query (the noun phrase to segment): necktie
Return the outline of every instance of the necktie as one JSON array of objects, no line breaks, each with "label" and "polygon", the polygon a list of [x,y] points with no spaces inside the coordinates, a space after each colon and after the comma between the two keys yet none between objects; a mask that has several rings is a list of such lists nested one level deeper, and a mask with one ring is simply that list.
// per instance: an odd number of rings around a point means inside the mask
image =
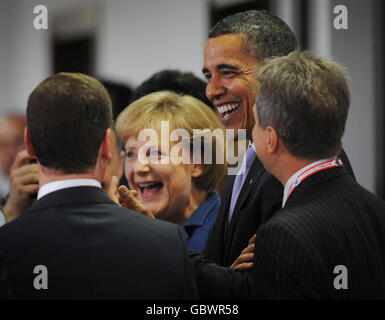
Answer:
[{"label": "necktie", "polygon": [[242,173],[237,174],[237,175],[234,181],[232,194],[228,218],[228,223],[230,223],[233,213],[238,197],[248,173],[254,160],[256,156],[256,154],[252,144],[251,144],[246,152],[246,154],[243,160],[242,166],[244,166],[244,169]]}]

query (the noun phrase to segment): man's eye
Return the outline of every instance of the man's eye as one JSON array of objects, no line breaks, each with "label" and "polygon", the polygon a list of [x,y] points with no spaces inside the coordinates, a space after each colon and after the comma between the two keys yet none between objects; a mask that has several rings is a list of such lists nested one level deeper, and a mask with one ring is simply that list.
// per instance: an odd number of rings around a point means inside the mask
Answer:
[{"label": "man's eye", "polygon": [[210,80],[211,78],[211,74],[207,73],[204,73],[204,78],[205,76],[206,80]]},{"label": "man's eye", "polygon": [[222,70],[222,75],[226,77],[231,77],[237,75],[237,73],[233,70]]}]

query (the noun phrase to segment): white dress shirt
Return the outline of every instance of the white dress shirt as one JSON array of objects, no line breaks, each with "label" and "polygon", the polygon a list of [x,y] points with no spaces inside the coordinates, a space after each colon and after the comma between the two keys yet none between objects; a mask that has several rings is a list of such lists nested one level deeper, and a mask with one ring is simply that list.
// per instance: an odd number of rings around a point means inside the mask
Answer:
[{"label": "white dress shirt", "polygon": [[82,186],[92,186],[102,188],[101,184],[96,180],[94,179],[68,179],[66,180],[60,180],[48,183],[44,185],[39,189],[37,197],[38,200],[44,196],[55,191],[57,191],[63,189]]}]

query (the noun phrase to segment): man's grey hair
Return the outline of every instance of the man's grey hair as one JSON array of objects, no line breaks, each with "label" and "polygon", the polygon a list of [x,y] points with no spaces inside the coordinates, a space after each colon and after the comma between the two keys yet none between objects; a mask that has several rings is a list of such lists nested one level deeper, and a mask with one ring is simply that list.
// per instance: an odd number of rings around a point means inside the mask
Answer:
[{"label": "man's grey hair", "polygon": [[296,38],[294,34],[286,23],[279,18],[268,11],[249,10],[231,15],[218,22],[210,31],[209,38],[214,38],[222,35],[231,34],[236,34],[243,38],[244,42],[244,51],[249,55],[261,61],[266,58],[286,55],[297,49],[298,45]]},{"label": "man's grey hair", "polygon": [[257,72],[259,84],[256,102],[259,125],[263,128],[270,126],[275,129],[290,153],[294,156],[309,159],[321,159],[337,155],[341,149],[341,139],[343,135],[347,118],[350,101],[350,96],[347,78],[343,70],[338,64],[324,58],[318,57],[307,51],[303,52],[296,51],[287,56],[267,59]]}]

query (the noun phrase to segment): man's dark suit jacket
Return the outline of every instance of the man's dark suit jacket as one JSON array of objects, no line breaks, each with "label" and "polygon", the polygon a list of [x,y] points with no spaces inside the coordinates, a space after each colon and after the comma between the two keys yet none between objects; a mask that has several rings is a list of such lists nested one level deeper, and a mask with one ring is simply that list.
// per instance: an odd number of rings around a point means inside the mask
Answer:
[{"label": "man's dark suit jacket", "polygon": [[[356,183],[343,167],[337,167],[316,173],[299,184],[288,199],[286,205],[258,230],[255,244],[254,265],[252,271],[254,298],[281,299],[385,299],[385,202]],[[347,268],[346,278],[347,289],[341,289],[343,271],[334,268],[341,265]]]},{"label": "man's dark suit jacket", "polygon": [[[51,299],[190,299],[197,297],[191,262],[187,255],[184,235],[178,226],[170,223],[150,219],[140,214],[118,206],[107,197],[101,188],[93,187],[75,187],[60,190],[49,194],[34,203],[31,209],[17,219],[0,228],[0,247],[8,273],[8,277],[12,298]],[[34,289],[34,279],[40,274],[33,274],[36,265],[44,265],[48,271],[48,289]]]},{"label": "man's dark suit jacket", "polygon": [[[281,183],[265,170],[263,165],[260,160],[256,157],[251,167],[243,185],[234,209],[232,218],[230,224],[228,224],[228,215],[235,176],[230,177],[223,190],[221,198],[221,202],[218,217],[209,234],[203,254],[209,260],[221,266],[230,266],[247,246],[249,240],[260,226],[266,222],[282,207],[283,191],[283,187]],[[343,149],[340,156],[348,172],[354,177],[354,174],[349,161]]]},{"label": "man's dark suit jacket", "polygon": [[0,251],[0,300],[9,298],[9,290],[7,278],[7,273],[4,265],[2,255]]}]

